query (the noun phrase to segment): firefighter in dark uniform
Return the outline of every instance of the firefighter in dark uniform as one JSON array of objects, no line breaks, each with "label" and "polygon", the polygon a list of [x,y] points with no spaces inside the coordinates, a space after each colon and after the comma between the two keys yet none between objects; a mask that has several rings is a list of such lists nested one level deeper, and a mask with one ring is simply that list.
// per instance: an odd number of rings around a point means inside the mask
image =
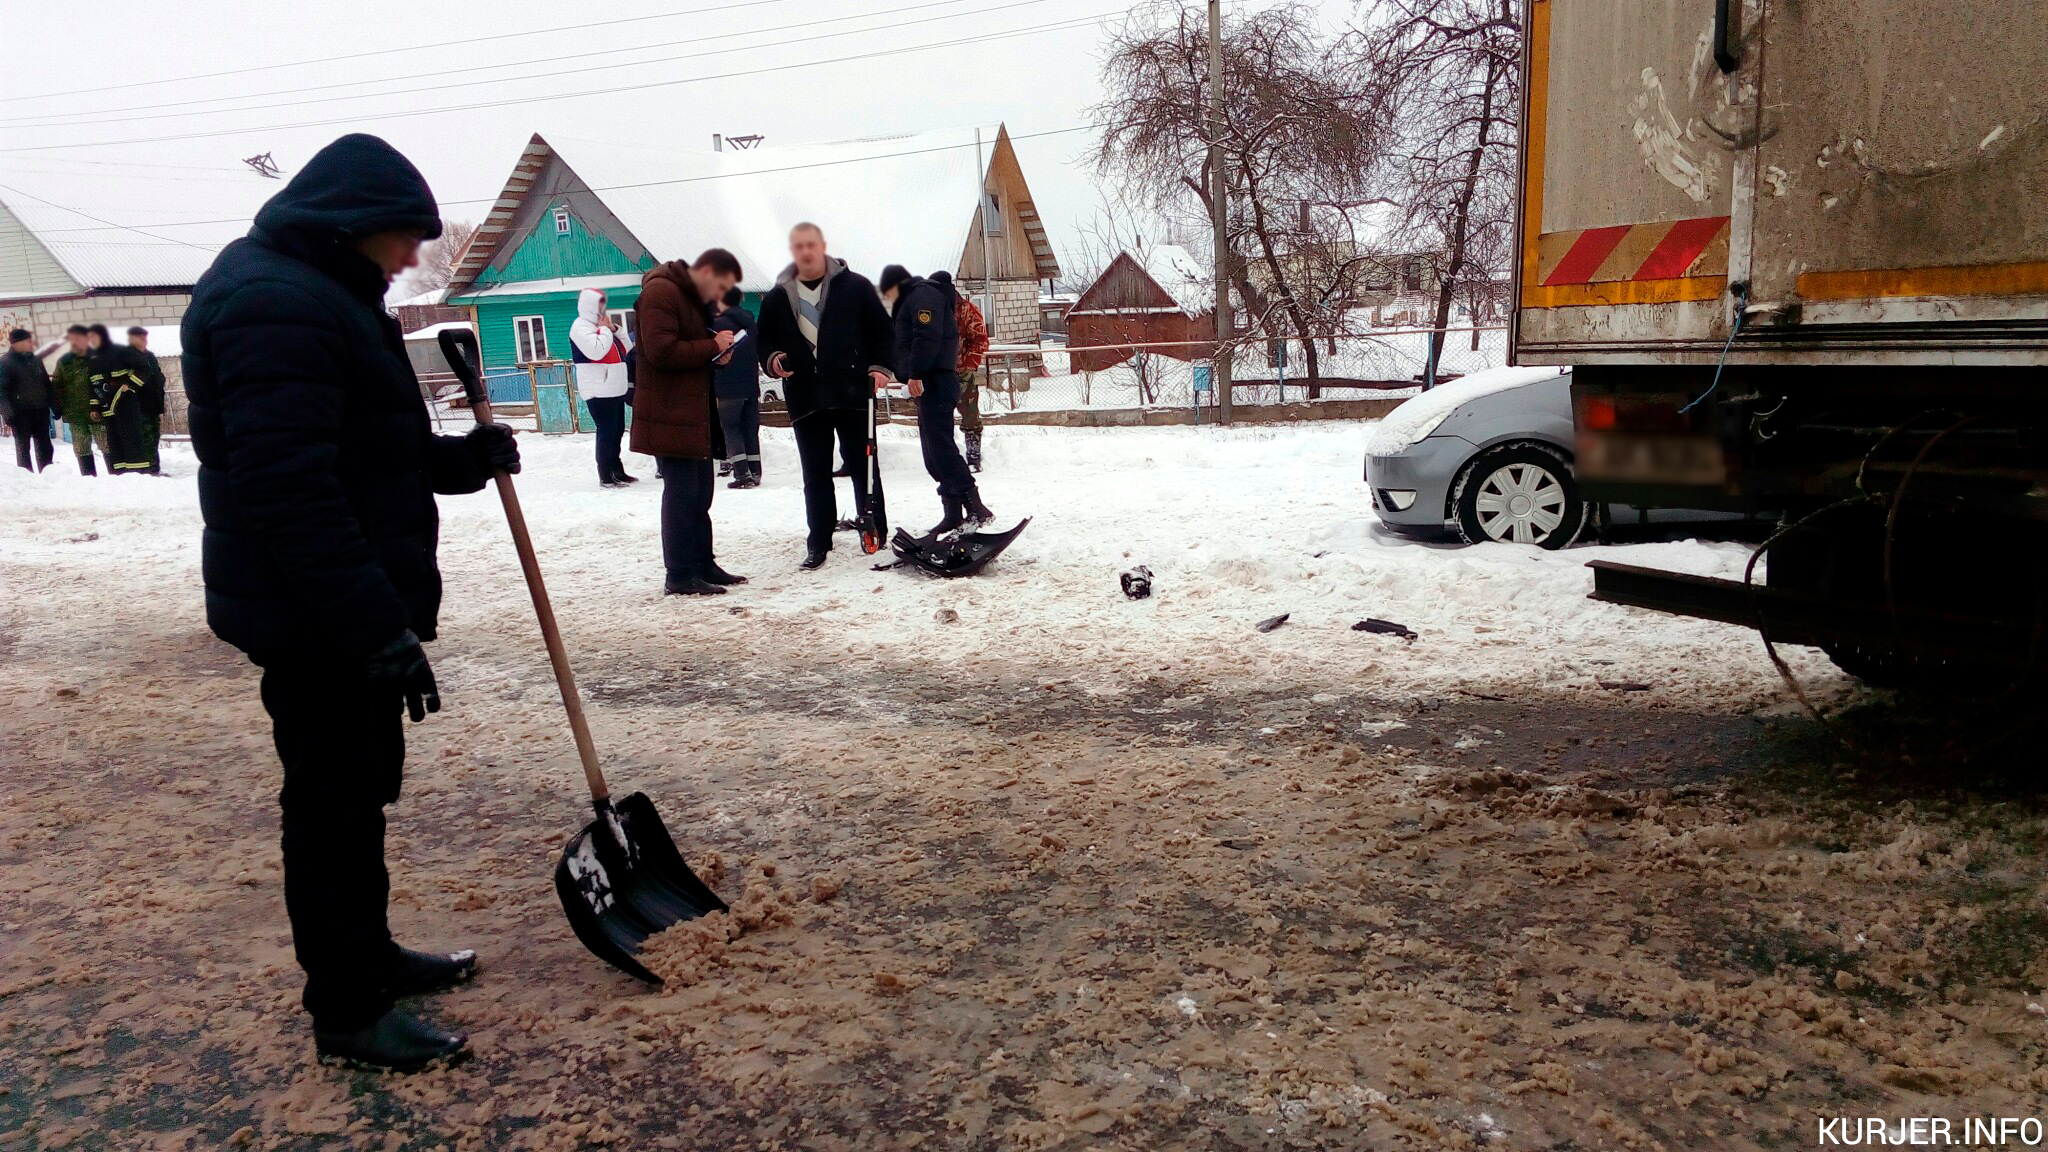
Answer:
[{"label": "firefighter in dark uniform", "polygon": [[931,531],[934,536],[970,524],[979,525],[991,522],[995,515],[981,502],[977,485],[955,437],[954,419],[962,388],[956,367],[959,353],[959,337],[955,315],[958,300],[948,278],[913,277],[901,264],[885,267],[877,284],[883,302],[891,308],[895,330],[895,369],[918,406],[920,436],[926,469],[937,484],[945,517]]}]

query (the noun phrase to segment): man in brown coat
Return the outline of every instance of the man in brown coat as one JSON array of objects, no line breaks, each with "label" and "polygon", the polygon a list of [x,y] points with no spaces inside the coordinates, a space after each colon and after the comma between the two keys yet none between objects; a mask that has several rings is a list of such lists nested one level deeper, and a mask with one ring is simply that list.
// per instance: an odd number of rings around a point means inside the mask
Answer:
[{"label": "man in brown coat", "polygon": [[714,560],[710,507],[714,490],[713,460],[724,453],[712,382],[712,367],[728,358],[736,336],[730,331],[711,331],[712,306],[741,278],[741,267],[731,252],[713,247],[692,262],[670,261],[647,271],[636,306],[639,334],[631,450],[657,457],[657,474],[663,479],[662,538],[666,594],[717,595],[746,580],[724,571]]}]

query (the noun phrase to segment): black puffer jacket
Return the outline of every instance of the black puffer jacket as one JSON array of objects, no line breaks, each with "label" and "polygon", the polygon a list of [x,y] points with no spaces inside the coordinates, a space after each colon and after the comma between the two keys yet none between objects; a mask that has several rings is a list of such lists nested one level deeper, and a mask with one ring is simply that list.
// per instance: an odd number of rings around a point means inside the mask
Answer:
[{"label": "black puffer jacket", "polygon": [[826,275],[818,345],[814,350],[797,325],[795,305],[796,268],[791,264],[778,278],[776,287],[763,297],[759,320],[757,356],[765,373],[774,354],[781,352],[790,375],[781,388],[793,421],[817,411],[832,409],[865,409],[872,392],[869,371],[893,372],[894,336],[890,318],[872,283],[833,257]]},{"label": "black puffer jacket", "polygon": [[197,283],[182,328],[184,374],[205,528],[202,557],[209,624],[218,635],[262,663],[281,658],[361,658],[389,644],[406,628],[432,639],[442,590],[435,557],[438,525],[433,493],[475,492],[488,479],[472,466],[459,438],[435,436],[396,323],[382,309],[384,274],[350,244],[352,238],[395,228],[439,234],[437,206],[422,176],[403,156],[377,137],[350,134],[325,147],[259,212],[250,235],[229,245]]}]

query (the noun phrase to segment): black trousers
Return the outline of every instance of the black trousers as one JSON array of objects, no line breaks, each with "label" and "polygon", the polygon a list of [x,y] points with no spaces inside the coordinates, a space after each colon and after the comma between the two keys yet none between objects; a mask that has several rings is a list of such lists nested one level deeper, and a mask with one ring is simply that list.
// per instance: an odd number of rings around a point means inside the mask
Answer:
[{"label": "black trousers", "polygon": [[661,520],[663,558],[668,580],[685,581],[698,575],[714,558],[710,510],[715,489],[713,462],[708,459],[662,457],[657,459],[657,473],[663,481]]},{"label": "black trousers", "polygon": [[301,1002],[321,1031],[351,1031],[368,1025],[392,1006],[387,986],[398,958],[386,916],[389,881],[384,861],[385,806],[399,797],[404,757],[401,704],[396,695],[372,692],[369,679],[357,670],[322,664],[266,664],[260,689],[285,775],[280,794],[285,897],[297,959],[307,978]]},{"label": "black trousers", "polygon": [[807,542],[811,549],[829,550],[839,515],[836,501],[834,447],[836,441],[841,457],[850,464],[856,511],[867,497],[867,411],[863,409],[825,409],[811,413],[793,423],[804,489],[808,533]]},{"label": "black trousers", "polygon": [[718,398],[717,408],[724,435],[727,462],[731,465],[735,479],[750,476],[758,479],[761,475],[760,414],[758,397],[746,398]]},{"label": "black trousers", "polygon": [[923,394],[917,400],[920,438],[925,466],[943,499],[962,499],[975,490],[975,482],[955,437],[954,414],[960,400],[961,384],[959,378],[949,373],[923,380]]},{"label": "black trousers", "polygon": [[51,425],[51,412],[46,408],[23,408],[16,409],[15,417],[11,423],[18,466],[24,469],[40,471],[51,464],[54,454],[50,433]]},{"label": "black trousers", "polygon": [[600,483],[608,483],[624,472],[621,455],[621,445],[625,429],[626,402],[623,396],[594,398],[585,401],[596,426],[595,450],[596,462]]}]

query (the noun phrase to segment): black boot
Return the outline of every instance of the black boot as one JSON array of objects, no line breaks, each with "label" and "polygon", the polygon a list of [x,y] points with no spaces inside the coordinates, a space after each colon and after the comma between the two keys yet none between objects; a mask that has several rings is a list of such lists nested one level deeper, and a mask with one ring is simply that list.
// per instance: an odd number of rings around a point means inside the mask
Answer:
[{"label": "black boot", "polygon": [[808,547],[804,558],[800,565],[800,569],[806,571],[815,571],[824,565],[829,554],[829,549],[813,547]]},{"label": "black boot", "polygon": [[94,458],[88,455],[77,457],[80,470],[82,476],[97,476],[97,471]]},{"label": "black boot", "polygon": [[966,522],[961,500],[953,497],[942,497],[944,506],[944,515],[942,520],[931,528],[928,534],[932,536],[938,536],[958,529]]},{"label": "black boot", "polygon": [[414,1071],[434,1062],[454,1057],[466,1048],[466,1037],[448,1032],[393,1008],[369,1026],[352,1032],[339,1033],[315,1030],[316,1053],[324,1060],[335,1060],[404,1072]]},{"label": "black boot", "polygon": [[965,456],[967,464],[972,472],[977,474],[982,471],[982,432],[978,429],[965,431]]},{"label": "black boot", "polygon": [[722,476],[729,476],[733,474],[733,465],[728,461],[719,461],[717,468],[717,475]]},{"label": "black boot", "polygon": [[620,469],[613,476],[613,481],[619,484],[629,485],[639,482],[637,478]]},{"label": "black boot", "polygon": [[702,571],[693,571],[664,581],[664,595],[708,596],[726,594],[726,588],[707,579]]},{"label": "black boot", "polygon": [[705,565],[702,572],[702,577],[706,582],[716,585],[728,587],[747,584],[748,577],[731,574],[723,569],[714,561]]},{"label": "black boot", "polygon": [[468,981],[477,969],[477,954],[470,949],[449,953],[424,953],[401,948],[397,961],[387,982],[387,992],[398,998],[428,994]]},{"label": "black boot", "polygon": [[983,504],[976,489],[970,489],[963,501],[965,516],[968,522],[976,526],[988,525],[995,517],[993,512]]}]

